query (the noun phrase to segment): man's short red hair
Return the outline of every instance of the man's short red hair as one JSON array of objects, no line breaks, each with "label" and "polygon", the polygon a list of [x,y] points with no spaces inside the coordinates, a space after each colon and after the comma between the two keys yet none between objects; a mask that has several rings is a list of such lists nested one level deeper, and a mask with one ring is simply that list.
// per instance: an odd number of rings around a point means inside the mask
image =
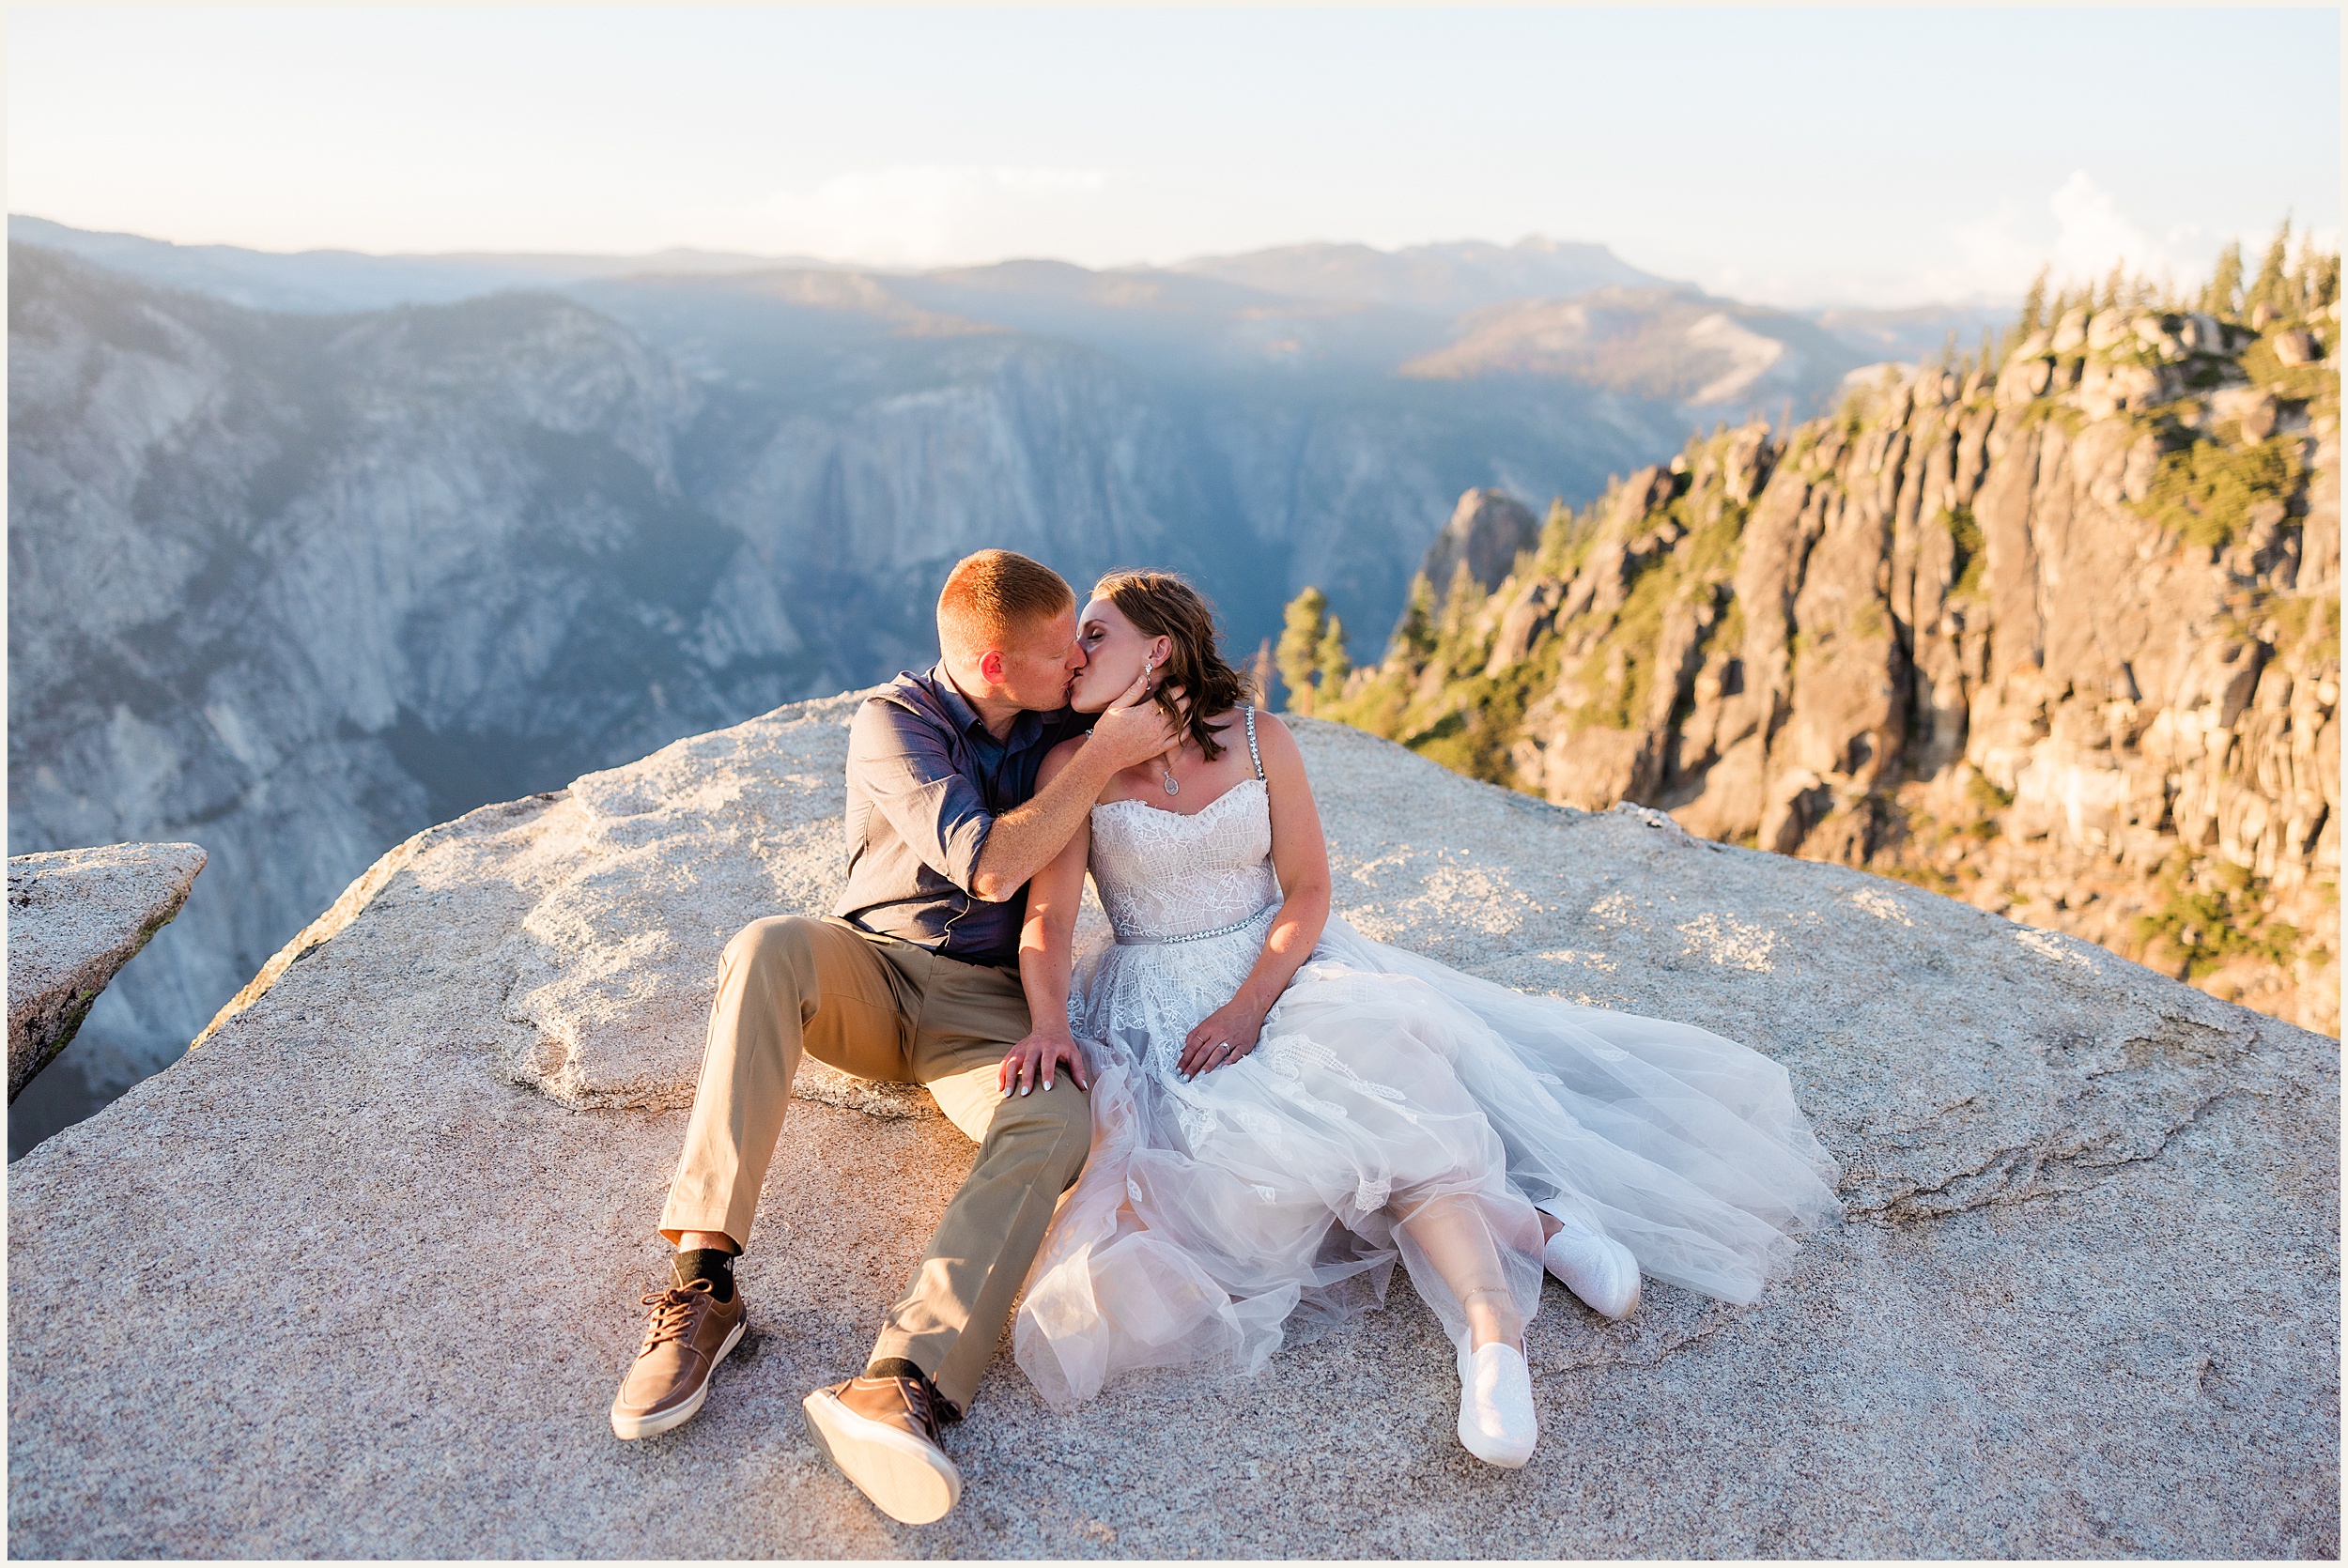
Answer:
[{"label": "man's short red hair", "polygon": [[1056,572],[1027,557],[1006,549],[985,549],[965,558],[950,573],[937,604],[936,615],[942,647],[958,647],[976,652],[1014,639],[1038,624],[1072,611],[1077,602],[1071,587]]}]

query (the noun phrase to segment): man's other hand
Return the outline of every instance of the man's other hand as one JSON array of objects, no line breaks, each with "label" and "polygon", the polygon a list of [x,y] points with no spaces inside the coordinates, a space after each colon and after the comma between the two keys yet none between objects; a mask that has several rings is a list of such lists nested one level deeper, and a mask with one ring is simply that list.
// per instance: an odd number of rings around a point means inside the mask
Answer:
[{"label": "man's other hand", "polygon": [[1082,1051],[1064,1027],[1058,1030],[1037,1029],[1011,1048],[998,1069],[998,1087],[1007,1097],[1026,1094],[1038,1085],[1047,1090],[1052,1086],[1056,1069],[1064,1061],[1068,1074],[1081,1090],[1089,1088],[1089,1074]]}]

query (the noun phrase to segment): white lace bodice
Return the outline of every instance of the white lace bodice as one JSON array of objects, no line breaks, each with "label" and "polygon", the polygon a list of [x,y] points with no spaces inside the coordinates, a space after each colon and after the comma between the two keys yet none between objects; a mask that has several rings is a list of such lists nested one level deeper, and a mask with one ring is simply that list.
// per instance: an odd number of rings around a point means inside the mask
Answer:
[{"label": "white lace bodice", "polygon": [[1091,819],[1090,868],[1103,905],[1120,943],[1159,942],[1246,920],[1279,898],[1271,857],[1272,837],[1267,789],[1261,779],[1246,778],[1200,811],[1184,816],[1133,799],[1094,807]]},{"label": "white lace bodice", "polygon": [[1092,808],[1089,870],[1117,940],[1120,945],[1182,944],[1209,935],[1231,934],[1277,903],[1280,895],[1271,857],[1272,833],[1268,796],[1252,705],[1240,709],[1255,776],[1231,788],[1200,811],[1185,816],[1135,799],[1107,803]]}]

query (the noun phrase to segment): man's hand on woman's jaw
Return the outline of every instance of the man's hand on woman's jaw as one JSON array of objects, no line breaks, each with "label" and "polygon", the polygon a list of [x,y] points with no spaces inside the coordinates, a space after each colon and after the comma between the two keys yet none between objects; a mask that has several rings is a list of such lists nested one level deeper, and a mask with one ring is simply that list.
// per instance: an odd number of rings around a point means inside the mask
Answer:
[{"label": "man's hand on woman's jaw", "polygon": [[1066,1027],[1035,1029],[1011,1048],[998,1069],[998,1087],[1006,1096],[1024,1095],[1039,1085],[1047,1090],[1052,1086],[1058,1067],[1064,1062],[1067,1074],[1081,1090],[1089,1088],[1089,1076],[1083,1053]]},{"label": "man's hand on woman's jaw", "polygon": [[[1087,746],[1100,748],[1104,759],[1115,771],[1132,767],[1174,748],[1182,740],[1185,719],[1170,718],[1151,697],[1152,673],[1145,669],[1129,687],[1098,717]],[[1186,716],[1188,703],[1178,695],[1178,705]]]}]

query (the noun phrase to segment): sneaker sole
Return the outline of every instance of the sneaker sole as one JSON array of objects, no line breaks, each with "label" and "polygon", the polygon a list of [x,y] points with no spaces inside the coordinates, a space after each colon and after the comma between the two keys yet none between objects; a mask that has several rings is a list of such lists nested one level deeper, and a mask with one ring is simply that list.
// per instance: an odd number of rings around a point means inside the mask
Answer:
[{"label": "sneaker sole", "polygon": [[746,1316],[731,1332],[712,1361],[709,1375],[689,1399],[678,1406],[657,1414],[641,1417],[625,1417],[616,1403],[610,1413],[610,1424],[615,1436],[624,1440],[631,1440],[665,1433],[681,1425],[697,1414],[705,1401],[717,1369],[740,1341],[747,1330]]},{"label": "sneaker sole", "polygon": [[884,1513],[903,1524],[925,1525],[942,1517],[957,1504],[962,1482],[957,1468],[942,1452],[895,1427],[859,1416],[845,1407],[828,1390],[821,1390],[802,1400],[809,1433],[825,1456]]},{"label": "sneaker sole", "polygon": [[1495,1467],[1511,1469],[1524,1468],[1537,1444],[1527,1444],[1522,1450],[1505,1449],[1484,1442],[1479,1446],[1480,1435],[1463,1419],[1459,1424],[1458,1435],[1462,1445],[1470,1453],[1483,1462]]}]

